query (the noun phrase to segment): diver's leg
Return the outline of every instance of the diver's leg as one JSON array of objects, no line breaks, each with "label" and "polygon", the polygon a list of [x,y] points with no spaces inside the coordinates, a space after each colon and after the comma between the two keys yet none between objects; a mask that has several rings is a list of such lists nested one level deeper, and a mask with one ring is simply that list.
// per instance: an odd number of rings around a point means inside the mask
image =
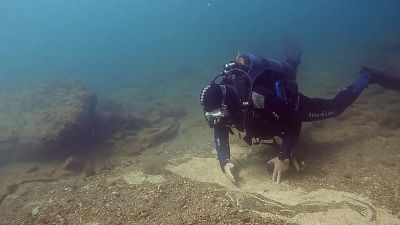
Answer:
[{"label": "diver's leg", "polygon": [[400,91],[400,77],[393,76],[378,70],[365,67],[362,67],[359,73],[358,79],[349,86],[343,89],[332,99],[309,98],[300,94],[299,104],[299,108],[297,111],[301,121],[305,122],[310,121],[315,121],[335,117],[339,115],[349,106],[353,103],[365,88],[372,84],[378,84],[387,89],[395,90]]},{"label": "diver's leg", "polygon": [[358,79],[351,85],[341,90],[335,97],[331,99],[311,98],[305,96],[300,94],[299,105],[297,112],[300,120],[306,122],[322,120],[338,116],[348,107],[352,104],[366,87],[370,84],[372,84],[372,80],[365,76],[360,75]]}]

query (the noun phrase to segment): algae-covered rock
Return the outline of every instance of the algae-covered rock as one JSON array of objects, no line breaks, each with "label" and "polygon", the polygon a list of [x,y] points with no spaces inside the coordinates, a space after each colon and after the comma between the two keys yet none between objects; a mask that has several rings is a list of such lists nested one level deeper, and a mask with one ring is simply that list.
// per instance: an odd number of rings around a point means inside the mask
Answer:
[{"label": "algae-covered rock", "polygon": [[0,138],[0,160],[4,159],[4,156],[25,159],[34,159],[63,158],[82,155],[82,151],[95,149],[93,144],[100,146],[107,144],[124,146],[122,152],[139,153],[151,146],[158,144],[175,135],[179,126],[177,119],[185,116],[186,112],[183,108],[172,107],[165,104],[158,104],[147,111],[138,111],[139,107],[133,107],[122,105],[105,97],[97,98],[94,92],[78,81],[59,81],[44,84],[11,86],[0,88]]},{"label": "algae-covered rock", "polygon": [[78,81],[60,81],[43,84],[16,86],[0,89],[0,123],[0,153],[2,157],[6,156],[11,156],[30,159],[34,158],[59,156],[60,152],[66,149],[73,149],[77,146],[86,142],[90,139],[91,134],[90,130],[93,123],[94,114],[96,103],[96,96],[94,92]]},{"label": "algae-covered rock", "polygon": [[160,104],[160,105],[153,107],[148,110],[147,119],[150,123],[157,123],[161,121],[166,118],[180,118],[186,116],[187,112],[184,108],[173,105],[168,105]]},{"label": "algae-covered rock", "polygon": [[102,137],[116,136],[121,135],[126,131],[135,132],[149,125],[145,118],[137,112],[131,109],[125,109],[122,105],[118,104],[107,98],[101,97],[98,102],[96,110],[96,130],[98,135]]},{"label": "algae-covered rock", "polygon": [[164,141],[164,140],[173,136],[177,133],[179,126],[179,124],[175,119],[169,118],[163,120],[158,124],[152,127],[148,128],[142,130],[138,137],[137,141],[141,148],[146,148],[160,143]]},{"label": "algae-covered rock", "polygon": [[119,148],[123,153],[134,154],[140,154],[144,150],[149,147],[157,145],[173,137],[177,134],[179,128],[179,124],[177,120],[172,118],[165,118],[159,122],[141,130],[135,135],[128,137],[115,143],[118,150]]}]

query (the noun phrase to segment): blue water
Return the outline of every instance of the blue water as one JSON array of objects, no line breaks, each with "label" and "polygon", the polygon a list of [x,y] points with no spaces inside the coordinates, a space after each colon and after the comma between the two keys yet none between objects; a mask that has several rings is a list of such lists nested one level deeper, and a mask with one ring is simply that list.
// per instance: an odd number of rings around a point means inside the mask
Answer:
[{"label": "blue water", "polygon": [[[24,99],[30,92],[18,96],[20,89],[16,88],[7,102],[6,88],[19,83],[28,84],[53,80],[78,79],[96,91],[99,100],[112,100],[108,107],[125,106],[129,111],[126,116],[128,122],[136,122],[130,115],[154,119],[146,109],[160,103],[170,106],[178,105],[188,112],[185,122],[195,117],[203,126],[185,124],[182,133],[198,129],[199,140],[206,140],[203,130],[206,125],[198,102],[200,90],[218,74],[225,63],[235,58],[237,52],[248,52],[270,58],[283,59],[281,40],[286,37],[300,43],[304,53],[298,76],[301,92],[308,95],[325,97],[354,80],[361,65],[370,65],[391,70],[400,76],[400,0],[128,0],[0,0],[0,107],[0,132],[0,148],[5,145],[7,149],[0,149],[0,167],[9,162],[10,150],[25,139],[34,144],[47,117],[38,114],[48,111],[38,109],[30,116],[20,111],[28,109],[41,99],[34,102]],[[315,187],[320,176],[327,176],[321,182],[335,189],[354,190],[352,183],[362,181],[363,186],[370,185],[374,190],[361,188],[363,195],[374,196],[373,203],[387,191],[387,196],[375,204],[396,205],[396,184],[391,177],[397,179],[395,155],[392,145],[398,143],[388,137],[398,135],[392,129],[363,136],[373,128],[364,124],[363,119],[374,120],[374,127],[383,127],[382,123],[393,123],[397,129],[398,110],[383,107],[388,101],[373,105],[377,110],[365,115],[356,111],[355,122],[350,124],[360,128],[334,134],[335,140],[321,135],[321,140],[311,141],[302,147],[322,146],[324,157],[317,156],[315,169],[324,168],[311,180],[307,174],[294,182],[304,179]],[[44,215],[45,204],[51,206],[61,192],[56,187],[74,190],[62,202],[67,206],[85,204],[77,209],[83,213],[91,201],[81,193],[88,193],[84,179],[71,186],[68,180],[60,185],[39,186],[31,191],[30,186],[12,197],[9,210],[25,216],[40,206],[39,216]],[[199,151],[199,156],[209,149],[212,136],[205,143],[188,143],[195,138],[191,133],[181,146],[174,144],[161,148],[152,162],[162,158],[157,167],[163,166],[164,154],[169,155],[168,150],[179,146],[172,155],[189,155],[183,151]],[[103,142],[118,143],[112,148],[117,152],[136,147],[136,130],[127,130],[123,130]],[[345,203],[330,203],[324,200],[320,210],[341,210],[342,205],[358,210],[358,214],[371,214],[371,221],[376,220],[375,209],[369,201],[365,204],[372,213],[365,213],[358,203],[350,207]],[[0,172],[0,205],[2,200],[2,187],[18,181],[18,177],[6,170]],[[72,211],[68,208],[54,207],[49,221],[64,221]],[[350,149],[356,150],[344,156],[356,157],[360,164],[350,164],[337,157],[332,149]],[[379,139],[374,141],[382,153],[367,148],[370,142],[359,143],[375,134]],[[97,207],[110,198],[100,192],[101,199],[94,199],[93,207]],[[116,215],[129,216],[118,212],[121,205],[116,204],[118,211],[112,210],[105,203],[110,214],[108,220]],[[116,126],[125,121],[125,115],[116,110]],[[367,174],[353,180],[351,168]],[[101,145],[93,147],[97,153],[109,151]],[[43,143],[54,134],[50,131],[40,138]],[[22,166],[17,175],[31,176]],[[141,159],[132,160],[134,167],[144,164]],[[362,162],[376,166],[376,170],[363,167]],[[85,215],[74,212],[72,217],[85,219]],[[141,205],[137,216],[147,220],[143,213]],[[97,123],[99,130],[96,134],[101,138],[103,129]],[[353,141],[349,148],[342,148],[348,140]],[[282,210],[282,217],[295,214]],[[331,129],[348,129],[339,124]],[[158,204],[156,200],[152,206],[163,207],[167,204]],[[86,146],[72,151],[87,151]],[[47,170],[45,165],[35,177]],[[105,115],[111,125],[113,117],[110,110],[110,119]],[[121,163],[121,172],[129,164]],[[338,164],[338,172],[329,171]],[[307,213],[307,204],[299,211]],[[126,188],[117,191],[122,194],[127,193]],[[32,118],[39,123],[27,123]],[[34,152],[30,145],[26,152]],[[93,219],[102,219],[97,215],[92,215]],[[357,110],[367,110],[364,105]],[[365,148],[366,152],[361,154],[359,150]],[[192,218],[202,218],[201,213]],[[291,212],[295,209],[291,206],[287,208]],[[35,201],[26,201],[34,196]],[[143,110],[136,114],[136,108]],[[211,196],[209,188],[205,193]],[[29,134],[34,134],[31,142]],[[313,205],[310,212],[316,211]],[[22,104],[13,104],[20,100]],[[13,109],[8,112],[8,105]]]},{"label": "blue water", "polygon": [[71,0],[67,1],[41,0],[0,0],[0,80],[19,79],[24,80],[78,78],[84,80],[89,86],[103,90],[116,90],[122,87],[128,87],[144,80],[150,85],[153,81],[174,82],[174,77],[192,76],[202,82],[211,79],[224,63],[234,57],[238,51],[247,51],[268,57],[281,58],[280,43],[281,38],[288,37],[297,40],[304,47],[304,65],[332,68],[344,64],[352,63],[356,66],[377,54],[380,48],[384,49],[388,39],[400,39],[400,0],[337,0],[333,1],[313,0],[288,0],[284,1],[262,0],[245,1],[233,0],[190,1],[186,0],[117,0]]}]

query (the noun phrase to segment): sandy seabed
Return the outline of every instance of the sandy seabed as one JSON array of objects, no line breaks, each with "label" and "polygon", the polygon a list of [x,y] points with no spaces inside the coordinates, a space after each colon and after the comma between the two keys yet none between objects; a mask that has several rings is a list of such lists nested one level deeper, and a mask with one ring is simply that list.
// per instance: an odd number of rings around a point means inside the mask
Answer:
[{"label": "sandy seabed", "polygon": [[[125,147],[123,141],[110,149],[107,158],[94,157],[94,169],[92,173],[64,173],[60,167],[63,162],[41,163],[16,163],[3,166],[0,170],[0,185],[4,198],[0,206],[0,224],[85,224],[90,225],[113,224],[328,224],[336,225],[343,224],[400,224],[400,152],[398,148],[400,141],[400,95],[394,92],[371,87],[344,114],[337,118],[321,122],[304,124],[301,140],[295,151],[306,164],[305,169],[299,172],[292,169],[287,172],[281,185],[272,183],[270,174],[266,168],[266,162],[278,152],[270,146],[263,145],[248,147],[235,134],[231,139],[232,160],[236,167],[239,180],[236,186],[227,180],[219,167],[214,148],[212,133],[197,108],[189,109],[187,116],[179,121],[180,126],[178,135],[173,139],[147,149],[140,154],[130,155],[118,150]],[[187,100],[197,101],[197,96]]]}]

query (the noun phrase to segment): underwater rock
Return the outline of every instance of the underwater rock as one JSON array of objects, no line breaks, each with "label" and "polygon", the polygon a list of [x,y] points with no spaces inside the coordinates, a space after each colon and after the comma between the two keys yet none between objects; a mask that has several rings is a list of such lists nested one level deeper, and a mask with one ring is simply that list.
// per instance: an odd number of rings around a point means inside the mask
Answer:
[{"label": "underwater rock", "polygon": [[0,148],[0,154],[14,157],[27,159],[59,157],[62,151],[67,151],[88,142],[91,138],[93,121],[96,103],[96,94],[78,81],[58,81],[42,84],[32,84],[0,90],[0,100],[2,104],[0,108]]},{"label": "underwater rock", "polygon": [[159,111],[154,110],[150,110],[147,116],[147,121],[152,124],[154,124],[160,122],[162,119],[159,113],[157,112]]},{"label": "underwater rock", "polygon": [[158,124],[152,127],[144,129],[141,132],[138,136],[137,142],[141,148],[145,148],[158,144],[162,142],[166,139],[173,137],[177,132],[179,127],[179,123],[174,119],[171,118],[167,118],[163,120]]},{"label": "underwater rock", "polygon": [[[3,104],[0,107],[0,159],[7,161],[4,156],[26,160],[61,159],[72,155],[76,156],[82,154],[82,150],[91,150],[90,146],[99,142],[115,145],[121,142],[130,149],[129,152],[140,152],[146,148],[160,143],[176,134],[179,126],[176,119],[186,115],[185,109],[159,104],[146,112],[137,111],[136,107],[132,105],[122,105],[104,97],[98,99],[95,93],[78,81],[58,81],[49,83],[24,85],[16,87],[9,87],[9,90],[0,89],[0,100]],[[64,169],[67,175],[72,170]],[[29,172],[35,172],[37,168],[32,168]],[[84,170],[83,166],[78,171]]]},{"label": "underwater rock", "polygon": [[74,157],[70,156],[71,157],[68,157],[62,166],[63,169],[69,171],[75,172],[79,172],[83,170],[83,166],[82,162]]},{"label": "underwater rock", "polygon": [[185,117],[187,113],[185,109],[181,107],[169,105],[165,105],[161,104],[157,106],[149,109],[148,112],[147,120],[151,123],[153,124],[159,122],[164,119],[167,118],[180,118]]},{"label": "underwater rock", "polygon": [[177,134],[179,128],[179,124],[177,120],[173,118],[166,118],[151,126],[140,131],[137,135],[129,137],[125,139],[115,143],[117,148],[120,148],[124,153],[131,154],[140,154],[143,150],[152,146],[157,145],[173,137]]},{"label": "underwater rock", "polygon": [[99,136],[110,136],[117,133],[122,133],[122,131],[130,130],[131,131],[136,131],[141,129],[147,125],[146,121],[136,117],[128,112],[118,112],[96,111],[96,122],[97,132]]},{"label": "underwater rock", "polygon": [[155,110],[157,110],[159,115],[163,118],[169,117],[176,118],[181,118],[185,116],[186,116],[187,113],[185,109],[184,108],[170,105],[166,106],[160,107]]},{"label": "underwater rock", "polygon": [[139,114],[132,110],[128,110],[120,105],[105,97],[100,97],[96,109],[96,131],[98,136],[104,137],[111,136],[117,134],[121,134],[125,131],[136,131],[141,129],[149,125],[145,118]]}]

